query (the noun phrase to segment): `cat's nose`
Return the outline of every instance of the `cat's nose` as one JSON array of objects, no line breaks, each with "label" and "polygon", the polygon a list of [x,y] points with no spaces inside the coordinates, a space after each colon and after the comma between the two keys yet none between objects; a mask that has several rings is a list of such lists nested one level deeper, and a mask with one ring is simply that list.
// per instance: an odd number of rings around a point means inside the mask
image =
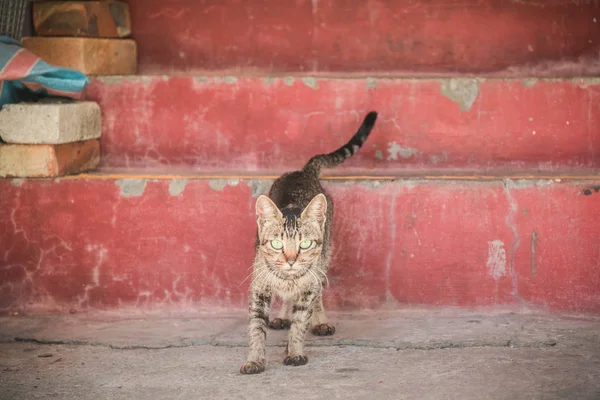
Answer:
[{"label": "cat's nose", "polygon": [[293,258],[287,258],[286,261],[291,267],[296,261],[296,258],[295,257]]}]

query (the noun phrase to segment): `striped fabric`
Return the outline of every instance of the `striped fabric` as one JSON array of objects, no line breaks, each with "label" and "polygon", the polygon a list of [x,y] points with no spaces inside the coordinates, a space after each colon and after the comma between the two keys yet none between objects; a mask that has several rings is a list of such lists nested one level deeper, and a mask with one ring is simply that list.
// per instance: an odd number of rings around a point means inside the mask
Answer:
[{"label": "striped fabric", "polygon": [[79,99],[84,88],[88,83],[88,79],[84,74],[74,70],[50,65],[29,51],[23,48],[19,42],[6,36],[0,36],[0,109],[5,104],[16,103],[24,101],[33,101],[39,98],[51,96],[65,97]]}]

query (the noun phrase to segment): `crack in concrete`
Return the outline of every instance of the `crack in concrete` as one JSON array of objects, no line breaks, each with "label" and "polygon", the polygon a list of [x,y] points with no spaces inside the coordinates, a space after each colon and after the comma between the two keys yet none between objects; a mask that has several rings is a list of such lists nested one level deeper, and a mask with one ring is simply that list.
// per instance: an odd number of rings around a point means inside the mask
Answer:
[{"label": "crack in concrete", "polygon": [[[376,343],[367,341],[343,339],[339,340],[322,340],[314,342],[307,342],[305,347],[354,347],[380,349],[411,350],[422,350],[422,351],[464,348],[502,348],[506,347],[513,348],[550,348],[557,345],[559,341],[553,340],[530,342],[522,342],[511,339],[494,341],[479,340],[454,342],[450,341],[432,342],[421,344],[417,344],[405,342],[387,343]],[[50,340],[30,338],[17,338],[13,340],[0,340],[0,343],[12,343],[17,342],[44,345],[68,345],[102,347],[114,350],[155,350],[207,346],[235,348],[243,348],[248,347],[247,342],[223,341],[214,339],[194,340],[176,344],[160,345],[155,346],[149,345],[127,345],[121,346],[98,342],[75,340]],[[269,343],[266,347],[286,347],[288,341],[282,341],[275,344]]]}]

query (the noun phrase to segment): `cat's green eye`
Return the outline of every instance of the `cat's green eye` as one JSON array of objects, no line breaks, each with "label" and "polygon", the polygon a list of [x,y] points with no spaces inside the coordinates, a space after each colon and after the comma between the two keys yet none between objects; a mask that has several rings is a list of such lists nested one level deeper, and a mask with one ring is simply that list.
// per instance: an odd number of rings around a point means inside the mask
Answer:
[{"label": "cat's green eye", "polygon": [[311,247],[312,243],[312,241],[310,240],[305,240],[300,243],[300,248],[303,249],[307,249]]},{"label": "cat's green eye", "polygon": [[281,241],[277,240],[272,240],[270,243],[273,248],[277,250],[281,250],[283,247],[283,243]]}]

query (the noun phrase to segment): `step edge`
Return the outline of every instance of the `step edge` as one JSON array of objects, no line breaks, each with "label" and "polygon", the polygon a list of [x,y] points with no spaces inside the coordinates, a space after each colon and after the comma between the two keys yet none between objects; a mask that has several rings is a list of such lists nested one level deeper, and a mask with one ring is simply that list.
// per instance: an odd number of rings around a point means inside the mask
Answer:
[{"label": "step edge", "polygon": [[107,84],[114,84],[126,81],[148,81],[161,80],[165,81],[176,78],[192,78],[201,81],[202,79],[213,80],[217,83],[235,84],[238,79],[262,79],[271,83],[276,80],[297,79],[334,80],[338,81],[363,80],[428,81],[473,80],[481,82],[487,81],[494,82],[521,82],[528,87],[532,86],[539,82],[548,83],[561,83],[568,82],[576,84],[583,84],[592,86],[600,85],[600,75],[586,76],[532,76],[528,75],[518,76],[492,76],[483,74],[473,75],[463,75],[457,74],[441,75],[437,74],[429,75],[381,74],[344,73],[336,74],[295,73],[285,74],[263,74],[233,73],[223,72],[211,73],[207,72],[200,73],[149,74],[123,75],[98,75],[90,76],[90,81],[97,81]]},{"label": "step edge", "polygon": [[[320,180],[333,182],[346,181],[466,181],[492,182],[497,181],[552,181],[556,182],[569,181],[600,181],[600,173],[588,174],[563,174],[559,173],[529,174],[414,174],[364,175],[351,174],[347,175],[323,175]],[[276,180],[281,175],[269,174],[214,174],[192,173],[116,173],[92,172],[58,177],[42,178],[0,178],[0,180],[119,180],[184,180],[198,181],[215,180],[240,180],[244,181],[261,180]]]}]

